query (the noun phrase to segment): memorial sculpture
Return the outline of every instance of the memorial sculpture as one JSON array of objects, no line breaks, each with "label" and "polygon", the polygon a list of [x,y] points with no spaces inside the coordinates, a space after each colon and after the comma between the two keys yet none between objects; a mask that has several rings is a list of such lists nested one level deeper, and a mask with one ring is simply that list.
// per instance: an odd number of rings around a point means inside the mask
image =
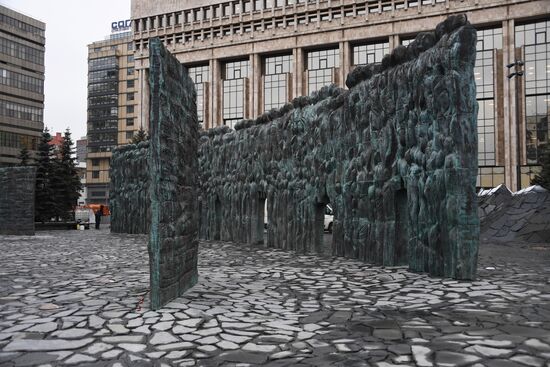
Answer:
[{"label": "memorial sculpture", "polygon": [[[399,46],[378,65],[358,66],[347,78],[348,90],[327,86],[309,96],[298,97],[278,110],[269,111],[255,120],[243,120],[232,130],[225,126],[204,131],[198,137],[194,88],[185,70],[162,46],[158,39],[150,40],[150,144],[114,152],[112,176],[119,188],[114,190],[112,210],[130,211],[150,200],[151,214],[149,251],[150,255],[152,308],[157,308],[195,283],[197,279],[197,232],[205,239],[257,244],[263,242],[264,206],[267,202],[268,215],[267,246],[305,253],[319,252],[323,238],[324,207],[329,202],[334,210],[332,253],[386,266],[409,265],[409,270],[458,279],[474,279],[476,275],[479,229],[475,184],[477,172],[477,104],[473,71],[476,52],[476,31],[463,15],[450,17],[438,25],[435,32],[422,32],[407,47]],[[133,155],[134,164],[147,165],[149,198],[121,198],[121,194],[132,195],[131,183],[125,183],[124,163],[117,163],[117,154],[147,154],[145,163]],[[121,232],[129,230],[127,222],[112,223]],[[113,222],[122,218],[113,212]]]},{"label": "memorial sculpture", "polygon": [[150,265],[151,309],[158,309],[196,283],[198,276],[197,264],[198,248],[198,192],[199,188],[198,175],[198,126],[196,104],[196,94],[193,83],[186,70],[177,59],[169,54],[157,37],[149,42],[150,64],[149,79],[150,91],[150,139],[148,169],[150,175],[149,188],[151,207],[151,221],[148,246]]},{"label": "memorial sculpture", "polygon": [[36,175],[36,168],[31,166],[13,167],[0,168],[0,235],[35,235],[35,197]]},{"label": "memorial sculpture", "polygon": [[111,161],[110,184],[110,190],[111,232],[118,233],[143,234],[149,233],[151,221],[149,189],[149,167],[148,162],[149,142],[145,141],[138,144],[130,144],[118,147],[113,153]]},{"label": "memorial sculpture", "polygon": [[241,121],[235,131],[222,127],[202,132],[199,154],[201,181],[201,238],[257,244],[263,236],[263,204],[267,200],[268,221],[267,246],[305,253],[319,251],[322,244],[324,206],[329,202],[334,210],[333,241],[332,253],[386,266],[408,265],[410,270],[459,279],[474,279],[476,274],[479,231],[475,185],[477,170],[477,104],[473,71],[476,52],[476,31],[462,15],[450,17],[436,27],[435,32],[420,33],[408,47],[399,46],[378,65],[358,66],[347,78],[348,91],[330,85],[307,97],[298,97],[278,111],[271,111],[255,120]]}]

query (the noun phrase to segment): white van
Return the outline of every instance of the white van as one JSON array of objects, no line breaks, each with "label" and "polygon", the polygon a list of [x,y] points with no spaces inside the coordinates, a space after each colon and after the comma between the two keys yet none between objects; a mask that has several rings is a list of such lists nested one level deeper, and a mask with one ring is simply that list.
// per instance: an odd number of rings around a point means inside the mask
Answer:
[{"label": "white van", "polygon": [[328,203],[325,208],[324,223],[324,230],[328,232],[328,233],[332,233],[333,225],[333,220],[334,216],[333,215],[333,210],[332,208]]},{"label": "white van", "polygon": [[[324,222],[324,230],[328,232],[328,233],[332,233],[333,223],[333,210],[331,206],[330,205],[326,205],[325,209]],[[264,207],[264,228],[268,228],[268,220],[267,205],[267,201]]]}]

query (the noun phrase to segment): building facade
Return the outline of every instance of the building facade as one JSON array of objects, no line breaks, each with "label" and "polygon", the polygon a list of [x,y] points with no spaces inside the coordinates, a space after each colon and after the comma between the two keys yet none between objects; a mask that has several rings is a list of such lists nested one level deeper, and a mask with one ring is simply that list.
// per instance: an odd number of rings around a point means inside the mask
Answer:
[{"label": "building facade", "polygon": [[5,166],[18,165],[20,161],[18,157],[22,147],[25,146],[30,150],[31,156],[35,154],[43,128],[44,92],[44,81],[45,23],[0,5],[0,167]]},{"label": "building facade", "polygon": [[95,42],[88,46],[88,102],[87,135],[86,174],[87,203],[108,204],[110,179],[109,175],[110,161],[113,149],[117,146],[127,144],[139,128],[135,117],[136,101],[136,75],[134,71],[133,41],[131,32],[112,34],[107,40]]},{"label": "building facade", "polygon": [[76,141],[76,158],[78,163],[82,163],[86,164],[87,150],[87,139],[84,135],[84,137],[82,137]]},{"label": "building facade", "polygon": [[199,121],[205,129],[226,124],[231,127],[242,118],[255,118],[272,108],[278,108],[295,97],[311,93],[330,82],[345,88],[346,75],[357,65],[380,62],[383,56],[399,45],[407,45],[419,32],[431,30],[449,15],[463,13],[478,30],[477,58],[475,71],[478,94],[479,171],[477,187],[493,187],[504,182],[512,190],[528,186],[530,180],[539,169],[541,152],[549,142],[550,85],[550,2],[543,0],[394,0],[390,1],[342,0],[243,0],[221,1],[177,0],[159,3],[152,0],[132,0],[132,11],[138,91],[137,122],[148,127],[148,39],[158,36],[170,51],[187,67],[196,86]]}]

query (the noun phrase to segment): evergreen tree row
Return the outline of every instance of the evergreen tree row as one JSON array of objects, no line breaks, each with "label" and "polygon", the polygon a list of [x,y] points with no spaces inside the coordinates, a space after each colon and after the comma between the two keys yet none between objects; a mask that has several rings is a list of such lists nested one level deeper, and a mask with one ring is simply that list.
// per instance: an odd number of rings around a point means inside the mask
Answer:
[{"label": "evergreen tree row", "polygon": [[59,150],[56,150],[54,146],[49,143],[53,139],[46,127],[42,134],[38,147],[37,157],[31,159],[27,148],[25,146],[21,149],[20,156],[20,166],[35,165],[36,169],[35,210],[35,221],[43,222],[52,220],[72,220],[74,206],[76,206],[80,195],[79,192],[82,187],[76,166],[76,160],[73,155],[73,143],[69,128],[65,132],[63,142]]}]

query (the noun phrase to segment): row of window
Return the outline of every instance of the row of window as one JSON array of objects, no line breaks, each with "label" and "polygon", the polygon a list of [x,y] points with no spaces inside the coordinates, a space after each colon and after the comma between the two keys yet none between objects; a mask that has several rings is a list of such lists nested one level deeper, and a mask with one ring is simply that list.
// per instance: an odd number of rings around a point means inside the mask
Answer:
[{"label": "row of window", "polygon": [[34,26],[19,20],[11,17],[5,14],[0,14],[0,23],[10,26],[24,32],[30,33],[38,36],[45,37],[45,30]]},{"label": "row of window", "polygon": [[109,93],[116,94],[118,91],[118,82],[116,79],[115,81],[105,82],[96,83],[88,85],[88,93],[91,94],[104,94]]},{"label": "row of window", "polygon": [[112,107],[108,108],[103,108],[89,109],[88,112],[88,119],[96,119],[113,117],[117,117],[118,115],[118,107]]},{"label": "row of window", "polygon": [[[177,25],[187,24],[243,14],[259,11],[305,3],[307,0],[242,0],[187,10],[179,12],[143,18],[133,21],[134,31],[138,32]],[[429,5],[435,3],[444,3],[446,0],[398,0],[392,1],[386,0],[384,1],[371,1],[364,3],[359,2],[354,6],[347,6],[342,11],[341,7],[337,7],[321,11],[319,19],[322,21],[341,18],[343,15],[347,17],[365,15],[367,13],[377,13],[416,7],[421,3],[423,5]],[[311,15],[311,21],[317,21],[317,15]],[[299,16],[307,17],[306,12]],[[316,1],[310,1],[309,2],[316,3]],[[327,0],[321,0],[322,3]]]},{"label": "row of window", "polygon": [[115,56],[106,56],[108,57],[104,57],[92,59],[91,58],[88,62],[88,67],[89,71],[93,71],[105,69],[114,69],[118,68],[118,64],[117,57]]},{"label": "row of window", "polygon": [[94,144],[100,143],[108,145],[116,144],[117,140],[117,134],[116,132],[110,133],[99,133],[93,132],[95,133],[89,133],[88,136],[88,143]]},{"label": "row of window", "polygon": [[116,94],[111,94],[113,95],[92,96],[88,97],[88,107],[91,108],[99,106],[105,106],[107,105],[112,106],[116,106],[118,103],[118,95]]},{"label": "row of window", "polygon": [[[244,34],[253,32],[259,32],[276,28],[292,27],[296,25],[342,18],[342,16],[349,16],[364,15],[368,11],[371,13],[378,12],[374,10],[379,8],[378,4],[374,9],[372,6],[359,5],[344,8],[343,13],[340,8],[323,11],[318,14],[317,12],[309,14],[304,13],[287,15],[270,19],[263,19],[253,22],[247,22],[227,25],[220,27],[204,29],[196,29],[186,33],[180,32],[168,37],[164,37],[164,42],[169,45],[173,43],[180,44],[196,41],[208,40],[212,38],[217,38],[227,36]],[[136,49],[147,48],[147,40],[143,40],[141,46],[140,42],[136,44]],[[409,2],[409,6],[416,6],[419,2]],[[401,2],[396,2],[396,9]]]},{"label": "row of window", "polygon": [[103,119],[95,121],[88,121],[87,128],[89,133],[90,132],[91,132],[99,130],[106,130],[117,129],[118,127],[118,119],[116,118],[105,118],[107,119]]},{"label": "row of window", "polygon": [[0,131],[0,146],[5,147],[21,149],[24,145],[28,150],[37,150],[38,138],[32,136],[15,133],[3,131]]},{"label": "row of window", "polygon": [[19,73],[9,70],[0,67],[0,84],[36,93],[44,94],[44,80],[39,78]]},{"label": "row of window", "polygon": [[44,51],[36,48],[32,47],[1,37],[0,38],[0,53],[19,59],[39,65],[44,65]]},{"label": "row of window", "polygon": [[0,116],[9,117],[24,120],[36,122],[43,122],[43,108],[40,108],[3,100],[0,99]]},{"label": "row of window", "polygon": [[118,80],[118,72],[115,68],[115,70],[111,69],[106,69],[102,70],[92,71],[88,73],[88,83],[92,83],[106,81]]},{"label": "row of window", "polygon": [[[278,55],[280,56],[265,57],[263,61],[264,85],[264,111],[280,107],[289,101],[290,77],[293,59],[292,55]],[[223,67],[223,117],[227,124],[231,121],[243,118],[245,109],[245,78],[249,76],[250,60],[237,61],[225,63]],[[334,69],[339,66],[339,49],[334,49],[309,52],[307,56],[309,73],[308,91],[312,92],[324,86],[333,82]],[[189,74],[195,85],[197,93],[197,104],[198,119],[201,124],[204,119],[203,108],[205,104],[204,85],[209,79],[209,66],[188,67]],[[384,54],[388,49],[390,45],[386,42],[358,46],[354,48],[354,59],[358,62],[380,62]]]}]

